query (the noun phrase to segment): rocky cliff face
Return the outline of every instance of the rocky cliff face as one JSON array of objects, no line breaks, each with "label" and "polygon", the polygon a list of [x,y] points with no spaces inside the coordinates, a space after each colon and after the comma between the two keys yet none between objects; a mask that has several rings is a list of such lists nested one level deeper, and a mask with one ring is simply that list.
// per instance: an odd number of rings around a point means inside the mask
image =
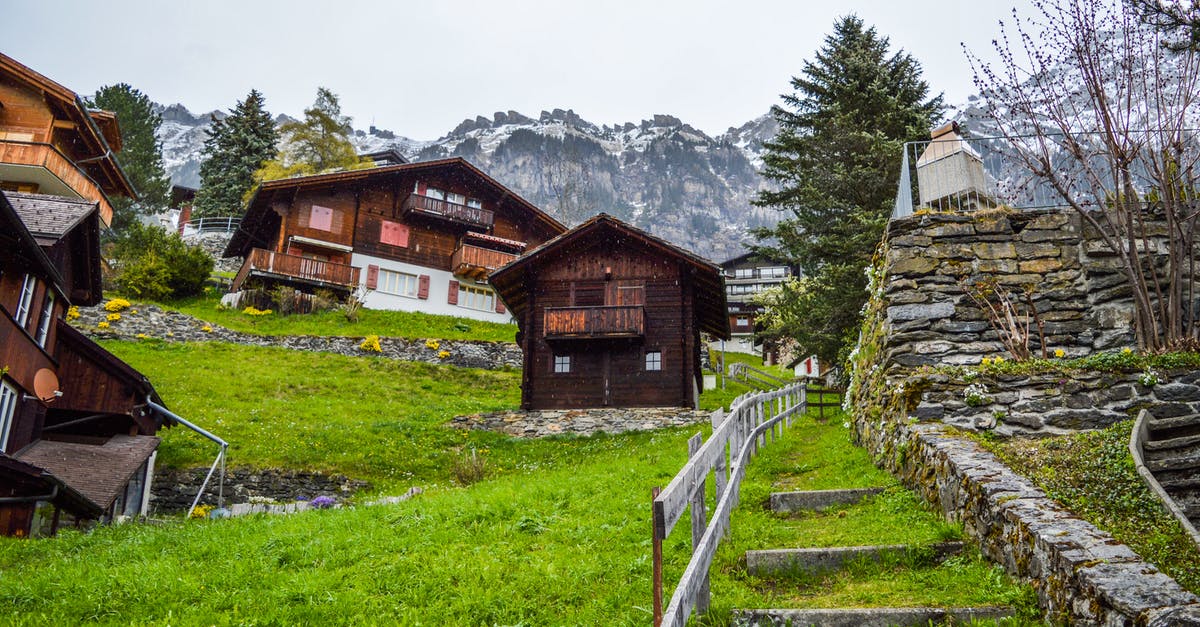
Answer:
[{"label": "rocky cliff face", "polygon": [[[776,211],[752,207],[750,201],[765,183],[757,172],[761,162],[761,143],[775,135],[775,121],[767,114],[713,138],[670,115],[658,115],[638,123],[596,126],[570,110],[543,111],[536,119],[511,110],[465,120],[444,136],[434,141],[416,141],[376,127],[355,131],[353,140],[361,152],[396,149],[414,162],[461,155],[568,225],[577,224],[598,212],[607,212],[717,261],[739,254],[749,240],[748,229],[774,223]],[[198,186],[200,152],[212,114],[193,115],[180,104],[160,109],[164,121],[160,131],[166,164],[175,184]]]}]

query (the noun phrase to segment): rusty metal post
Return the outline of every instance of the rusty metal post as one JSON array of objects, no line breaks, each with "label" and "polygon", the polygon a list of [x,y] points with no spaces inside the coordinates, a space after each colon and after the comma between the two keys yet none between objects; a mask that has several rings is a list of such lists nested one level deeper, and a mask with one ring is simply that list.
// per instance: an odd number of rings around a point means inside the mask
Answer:
[{"label": "rusty metal post", "polygon": [[[657,532],[658,525],[654,524],[652,529],[653,545],[653,621],[654,627],[661,627],[663,616],[663,586],[662,577],[663,565],[662,540]],[[652,492],[652,501],[658,497],[661,491],[660,487],[653,487]],[[658,511],[653,506],[652,511]]]}]

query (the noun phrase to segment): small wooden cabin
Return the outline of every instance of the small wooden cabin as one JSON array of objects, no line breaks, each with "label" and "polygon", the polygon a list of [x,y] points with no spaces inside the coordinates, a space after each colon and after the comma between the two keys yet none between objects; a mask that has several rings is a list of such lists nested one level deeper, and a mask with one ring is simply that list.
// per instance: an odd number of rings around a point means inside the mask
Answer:
[{"label": "small wooden cabin", "polygon": [[229,291],[235,295],[255,285],[268,288],[282,284],[310,294],[322,289],[341,295],[362,290],[366,308],[416,311],[502,322],[511,321],[487,281],[488,274],[526,251],[566,231],[564,226],[463,159],[455,158],[427,162],[407,163],[264,182],[250,199],[247,212],[224,254],[246,258]]},{"label": "small wooden cabin", "polygon": [[701,333],[729,339],[723,275],[715,264],[602,213],[495,272],[489,280],[516,317],[519,327],[518,342],[523,350],[522,407],[528,409],[555,409],[613,407],[696,407],[702,384],[700,352],[702,348]]}]

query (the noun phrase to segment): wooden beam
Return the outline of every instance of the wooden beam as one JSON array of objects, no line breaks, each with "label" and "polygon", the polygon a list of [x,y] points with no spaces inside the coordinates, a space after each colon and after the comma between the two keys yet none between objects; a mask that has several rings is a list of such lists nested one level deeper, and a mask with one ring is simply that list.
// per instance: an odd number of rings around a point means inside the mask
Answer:
[{"label": "wooden beam", "polygon": [[76,123],[68,120],[54,119],[52,126],[56,129],[77,130],[78,128]]}]

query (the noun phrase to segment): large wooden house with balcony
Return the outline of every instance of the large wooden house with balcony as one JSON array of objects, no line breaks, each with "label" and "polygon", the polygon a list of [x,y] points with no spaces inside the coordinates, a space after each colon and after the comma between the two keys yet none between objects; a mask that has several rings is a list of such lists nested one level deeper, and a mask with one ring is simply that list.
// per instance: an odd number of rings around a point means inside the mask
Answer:
[{"label": "large wooden house with balcony", "polygon": [[762,306],[753,301],[763,291],[780,285],[790,277],[797,274],[796,268],[782,261],[767,258],[757,253],[747,253],[730,259],[720,264],[726,278],[726,290],[731,341],[724,346],[726,351],[752,354],[760,356],[770,365],[778,361],[778,346],[756,340],[755,335],[757,320],[762,311]]},{"label": "large wooden house with balcony", "polygon": [[0,190],[53,195],[98,203],[100,219],[104,225],[110,225],[113,211],[110,196],[135,196],[134,191],[113,154],[122,148],[118,121],[112,113],[88,109],[77,94],[0,52]]},{"label": "large wooden house with balcony", "polygon": [[522,408],[533,409],[616,407],[696,407],[702,386],[701,332],[725,339],[729,338],[723,277],[717,265],[602,213],[491,274],[491,283],[513,312],[519,326],[518,342],[523,349]]},{"label": "large wooden house with balcony", "polygon": [[[98,242],[98,204],[48,196],[13,194],[13,203],[0,191],[0,407],[0,535],[26,536],[42,528],[52,533],[61,524],[111,520],[144,514],[147,508],[159,429],[173,421],[151,409],[149,402],[162,403],[148,379],[64,322],[64,314],[76,295],[83,302],[99,300],[99,276],[85,267]],[[29,219],[39,231],[31,233],[22,217]]]},{"label": "large wooden house with balcony", "polygon": [[561,224],[460,157],[419,163],[407,163],[264,182],[252,197],[240,227],[226,249],[225,256],[240,256],[246,259],[231,288],[233,295],[253,287],[289,286],[310,294],[322,289],[341,295],[363,289],[367,308],[418,311],[502,322],[512,320],[487,281],[491,272],[566,230]]}]

